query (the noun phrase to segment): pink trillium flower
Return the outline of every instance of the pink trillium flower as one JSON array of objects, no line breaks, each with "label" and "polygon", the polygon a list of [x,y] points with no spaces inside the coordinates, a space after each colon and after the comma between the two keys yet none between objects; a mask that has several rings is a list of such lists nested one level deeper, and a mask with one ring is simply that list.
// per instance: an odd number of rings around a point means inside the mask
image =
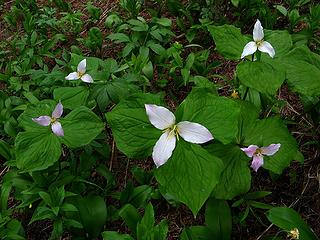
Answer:
[{"label": "pink trillium flower", "polygon": [[275,55],[275,51],[271,44],[269,42],[262,40],[264,39],[264,35],[263,28],[260,21],[258,20],[257,20],[254,26],[253,35],[253,40],[255,41],[250,41],[250,42],[246,44],[241,55],[241,59],[256,52],[258,50],[265,53],[269,54],[269,55],[272,59]]},{"label": "pink trillium flower", "polygon": [[266,154],[266,156],[270,156],[274,155],[278,151],[281,146],[281,144],[279,143],[277,144],[270,144],[269,146],[265,147],[261,147],[261,148],[256,145],[251,145],[246,148],[241,148],[241,149],[249,158],[253,157],[253,160],[251,166],[256,172],[263,164],[264,163],[263,158]]},{"label": "pink trillium flower", "polygon": [[62,116],[63,112],[63,105],[59,102],[52,113],[51,117],[46,115],[45,116],[41,116],[37,118],[32,118],[32,120],[42,126],[47,126],[51,125],[52,132],[56,135],[59,136],[64,136],[64,132],[61,123],[59,122],[59,118]]},{"label": "pink trillium flower", "polygon": [[192,122],[186,121],[179,122],[177,125],[175,122],[176,120],[174,114],[170,111],[167,108],[151,104],[145,104],[146,113],[152,125],[158,129],[162,130],[163,132],[159,139],[154,146],[152,156],[153,160],[157,167],[159,167],[167,162],[167,161],[171,156],[174,149],[176,145],[176,139],[180,140],[179,139],[179,135],[186,141],[191,143],[200,144],[207,142],[213,139],[212,135],[208,129],[200,124]]},{"label": "pink trillium flower", "polygon": [[93,83],[93,78],[88,74],[86,74],[86,59],[84,59],[78,64],[77,68],[77,72],[73,72],[71,73],[66,77],[64,78],[67,80],[76,80],[81,79],[81,81],[88,83]]}]

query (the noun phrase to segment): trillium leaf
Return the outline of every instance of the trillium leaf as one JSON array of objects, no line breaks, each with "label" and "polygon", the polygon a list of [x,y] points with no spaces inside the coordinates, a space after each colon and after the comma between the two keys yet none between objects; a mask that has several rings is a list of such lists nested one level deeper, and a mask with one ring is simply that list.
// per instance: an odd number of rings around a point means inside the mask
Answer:
[{"label": "trillium leaf", "polygon": [[253,88],[258,91],[265,94],[273,96],[281,86],[285,79],[285,72],[280,68],[270,64],[262,62],[242,62],[237,66],[237,70],[236,74],[242,84],[248,87]]},{"label": "trillium leaf", "polygon": [[220,26],[209,26],[208,29],[212,36],[214,40],[216,47],[217,51],[221,54],[227,59],[234,60],[240,60],[241,54],[245,45],[250,41],[252,41],[252,39],[248,37],[241,34],[241,30],[231,25],[224,25]]},{"label": "trillium leaf", "polygon": [[299,232],[299,239],[308,240],[315,240],[319,239],[316,236],[296,211],[290,208],[284,207],[275,207],[270,210],[266,213],[267,215],[268,220],[277,226],[289,232],[289,231],[293,230],[297,228]]},{"label": "trillium leaf", "polygon": [[32,120],[32,118],[36,118],[40,116],[51,116],[52,113],[57,103],[55,101],[49,100],[42,100],[44,101],[40,101],[37,105],[29,105],[27,109],[19,116],[18,120],[20,125],[24,130],[29,131],[47,132],[48,134],[52,131],[50,126],[46,127],[40,125]]},{"label": "trillium leaf", "polygon": [[271,144],[275,144],[280,143],[281,147],[277,153],[271,156],[264,156],[264,168],[269,170],[280,175],[284,168],[288,167],[292,160],[298,160],[299,153],[297,143],[293,136],[289,132],[286,126],[279,117],[273,117],[268,119],[258,120],[253,124],[243,129],[243,136],[244,140],[243,145],[248,146],[254,144],[260,146],[268,146]]},{"label": "trillium leaf", "polygon": [[63,87],[55,89],[53,93],[54,97],[54,98],[57,102],[61,101],[65,109],[66,108],[71,109],[71,110],[81,106],[86,105],[88,97],[89,97],[89,91],[86,87],[80,86],[76,87]]},{"label": "trillium leaf", "polygon": [[34,132],[28,131],[19,133],[15,141],[17,166],[20,170],[25,171],[33,171],[42,170],[47,168],[57,162],[61,154],[61,145],[58,137],[52,133],[44,132]]},{"label": "trillium leaf", "polygon": [[234,197],[245,193],[249,191],[251,184],[251,175],[249,167],[249,163],[250,159],[242,152],[238,146],[234,145],[224,145],[217,143],[213,144],[209,144],[206,148],[209,152],[215,156],[219,157],[223,162],[224,167],[221,174],[219,182],[213,191],[211,195],[218,199],[225,199],[229,200],[234,198]]},{"label": "trillium leaf", "polygon": [[[265,34],[264,40],[270,43],[274,49],[276,54],[275,53],[275,58],[279,58],[290,51],[293,45],[291,35],[287,32],[289,31],[277,30],[264,30],[264,34]],[[263,62],[264,57],[265,58],[271,58],[266,54],[262,54],[261,58]]]},{"label": "trillium leaf", "polygon": [[156,179],[166,192],[172,195],[177,199],[188,206],[192,211],[195,216],[209,196],[214,187],[218,182],[222,168],[222,164],[220,159],[210,154],[199,145],[188,143],[181,139],[180,139],[175,149],[171,158],[155,172]]},{"label": "trillium leaf", "polygon": [[162,133],[161,131],[152,126],[146,114],[144,104],[152,104],[161,105],[160,95],[144,94],[135,94],[127,99],[120,101],[118,105],[110,112],[106,114],[106,118],[112,129],[113,135],[118,149],[128,156],[130,158],[137,158],[150,156],[154,145]]},{"label": "trillium leaf", "polygon": [[75,109],[66,116],[60,120],[64,131],[64,137],[61,138],[62,142],[68,146],[73,148],[83,146],[90,143],[103,129],[103,124],[98,116],[96,115],[90,110],[86,107],[83,106]]},{"label": "trillium leaf", "polygon": [[300,47],[294,49],[280,59],[279,58],[278,64],[283,66],[283,70],[285,68],[287,80],[289,84],[293,89],[295,91],[301,94],[311,96],[320,96],[320,56],[316,54],[311,52],[306,46]]},{"label": "trillium leaf", "polygon": [[234,101],[230,99],[224,97],[220,97],[212,93],[208,92],[208,89],[194,89],[182,103],[177,110],[176,113],[177,122],[184,121],[196,122],[202,125],[208,129],[216,140],[218,140],[225,144],[230,143],[235,137],[237,133],[239,114],[240,116],[240,108],[238,104]]}]

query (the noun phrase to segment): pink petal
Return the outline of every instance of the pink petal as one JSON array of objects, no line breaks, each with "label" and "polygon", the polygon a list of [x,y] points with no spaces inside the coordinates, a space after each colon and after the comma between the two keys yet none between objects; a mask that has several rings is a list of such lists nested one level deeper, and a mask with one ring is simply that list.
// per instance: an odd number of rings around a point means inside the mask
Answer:
[{"label": "pink petal", "polygon": [[37,118],[32,118],[32,120],[42,126],[49,126],[51,121],[51,117],[47,116],[41,116]]},{"label": "pink petal", "polygon": [[54,122],[51,126],[51,128],[54,134],[58,136],[64,136],[64,132],[60,122],[56,122],[58,121]]},{"label": "pink petal", "polygon": [[253,170],[257,172],[258,169],[262,166],[264,162],[263,160],[263,156],[261,155],[254,155],[253,158],[251,165],[251,168],[255,169]]},{"label": "pink petal", "polygon": [[275,154],[279,149],[281,146],[281,144],[279,143],[277,144],[270,144],[270,145],[266,147],[262,147],[261,149],[261,153],[264,155],[271,156]]},{"label": "pink petal", "polygon": [[81,78],[82,81],[88,83],[93,83],[93,78],[88,74],[84,74]]},{"label": "pink petal", "polygon": [[248,157],[253,157],[253,156],[255,152],[259,147],[256,145],[251,145],[246,148],[239,148],[244,152],[245,152]]},{"label": "pink petal", "polygon": [[86,59],[84,59],[78,64],[77,69],[77,71],[82,74],[84,74],[86,71]]},{"label": "pink petal", "polygon": [[79,76],[77,72],[73,72],[71,73],[67,76],[64,78],[67,80],[75,80],[79,79]]},{"label": "pink petal", "polygon": [[63,106],[61,102],[59,102],[56,106],[53,112],[52,113],[52,117],[56,119],[61,117],[63,113]]}]

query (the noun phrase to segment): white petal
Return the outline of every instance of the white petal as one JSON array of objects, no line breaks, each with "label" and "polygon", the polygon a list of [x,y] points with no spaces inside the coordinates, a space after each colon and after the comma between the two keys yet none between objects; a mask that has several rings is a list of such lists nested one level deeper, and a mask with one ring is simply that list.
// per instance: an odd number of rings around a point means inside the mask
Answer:
[{"label": "white petal", "polygon": [[253,33],[253,37],[254,41],[261,41],[264,37],[264,35],[263,28],[260,21],[258,20],[257,20],[254,26]]},{"label": "white petal", "polygon": [[145,104],[145,106],[146,112],[150,121],[152,125],[161,130],[163,130],[170,127],[175,124],[175,117],[173,113],[167,109],[167,108],[151,104]]},{"label": "white petal", "polygon": [[244,153],[245,151],[245,154],[249,157],[253,157],[254,154],[259,147],[256,145],[250,145],[246,148],[240,148]]},{"label": "white petal", "polygon": [[153,160],[157,167],[159,167],[165,163],[167,162],[167,161],[171,156],[176,144],[176,139],[175,135],[171,135],[170,132],[171,131],[166,131],[161,135],[159,139],[156,143],[153,149],[153,153],[152,154]]},{"label": "white petal", "polygon": [[64,78],[67,80],[75,80],[79,79],[79,76],[77,72],[73,72],[71,73],[67,76]]},{"label": "white petal", "polygon": [[261,153],[264,155],[271,156],[275,154],[279,149],[281,146],[280,142],[279,144],[270,144],[270,145],[266,147],[262,147],[261,149]]},{"label": "white petal", "polygon": [[61,102],[59,102],[56,106],[53,112],[52,113],[52,117],[56,119],[61,117],[63,113],[63,106]]},{"label": "white petal", "polygon": [[245,46],[241,55],[241,59],[256,52],[257,48],[257,46],[255,42],[253,41],[250,42],[245,45]]},{"label": "white petal", "polygon": [[208,129],[202,125],[197,123],[185,121],[184,121],[177,123],[178,132],[179,134],[185,141],[193,143],[201,144],[209,141],[213,139],[212,135]]},{"label": "white petal", "polygon": [[78,64],[77,69],[77,71],[82,74],[84,74],[86,71],[86,59],[84,59]]},{"label": "white petal", "polygon": [[84,74],[81,78],[82,81],[88,83],[93,83],[93,78],[88,74]]},{"label": "white petal", "polygon": [[61,123],[56,121],[57,122],[54,122],[51,126],[51,128],[54,134],[58,136],[64,136],[64,132],[62,128]]},{"label": "white petal", "polygon": [[32,120],[42,126],[49,126],[51,121],[51,117],[49,116],[41,116],[37,118],[32,118]]},{"label": "white petal", "polygon": [[261,155],[254,155],[253,158],[251,165],[251,166],[254,170],[254,171],[258,172],[256,171],[262,166],[264,162],[263,160],[263,156]]},{"label": "white petal", "polygon": [[267,53],[273,58],[275,55],[275,51],[271,44],[269,42],[263,41],[258,48],[259,50],[259,51]]}]

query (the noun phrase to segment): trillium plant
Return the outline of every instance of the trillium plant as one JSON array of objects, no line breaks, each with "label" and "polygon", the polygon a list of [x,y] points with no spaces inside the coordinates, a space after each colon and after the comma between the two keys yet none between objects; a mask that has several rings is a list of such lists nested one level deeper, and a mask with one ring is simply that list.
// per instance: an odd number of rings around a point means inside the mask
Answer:
[{"label": "trillium plant", "polygon": [[150,121],[152,125],[163,132],[159,139],[156,143],[153,149],[152,157],[157,167],[159,167],[167,162],[167,161],[171,156],[174,149],[176,145],[176,141],[180,136],[186,141],[191,143],[200,144],[207,142],[213,139],[212,135],[208,129],[200,124],[192,122],[187,121],[183,121],[176,124],[176,120],[174,114],[166,108],[160,106],[149,104],[145,104],[146,112]]},{"label": "trillium plant", "polygon": [[93,79],[90,75],[86,73],[86,58],[79,63],[77,67],[77,71],[75,72],[70,73],[67,77],[64,78],[67,80],[76,80],[81,79],[81,81],[88,83],[93,83]]},{"label": "trillium plant", "polygon": [[269,56],[273,58],[275,55],[275,51],[271,44],[269,42],[265,41],[264,40],[264,33],[263,28],[260,21],[258,20],[257,20],[254,26],[253,33],[253,40],[255,41],[250,41],[250,42],[246,44],[241,55],[241,59],[249,55],[251,55],[255,53],[258,50],[265,53],[269,54]]},{"label": "trillium plant", "polygon": [[59,118],[62,116],[63,112],[63,105],[59,102],[52,113],[51,117],[46,115],[45,116],[41,116],[36,118],[32,118],[32,120],[42,126],[47,126],[51,125],[52,132],[59,137],[64,136],[64,131],[60,122],[59,123]]},{"label": "trillium plant", "polygon": [[269,146],[265,147],[261,147],[261,148],[256,145],[251,145],[246,148],[241,148],[241,149],[248,157],[253,158],[251,166],[256,172],[264,163],[263,157],[266,155],[267,156],[271,156],[278,152],[278,151],[281,146],[281,144],[279,143],[277,144],[270,144]]}]

